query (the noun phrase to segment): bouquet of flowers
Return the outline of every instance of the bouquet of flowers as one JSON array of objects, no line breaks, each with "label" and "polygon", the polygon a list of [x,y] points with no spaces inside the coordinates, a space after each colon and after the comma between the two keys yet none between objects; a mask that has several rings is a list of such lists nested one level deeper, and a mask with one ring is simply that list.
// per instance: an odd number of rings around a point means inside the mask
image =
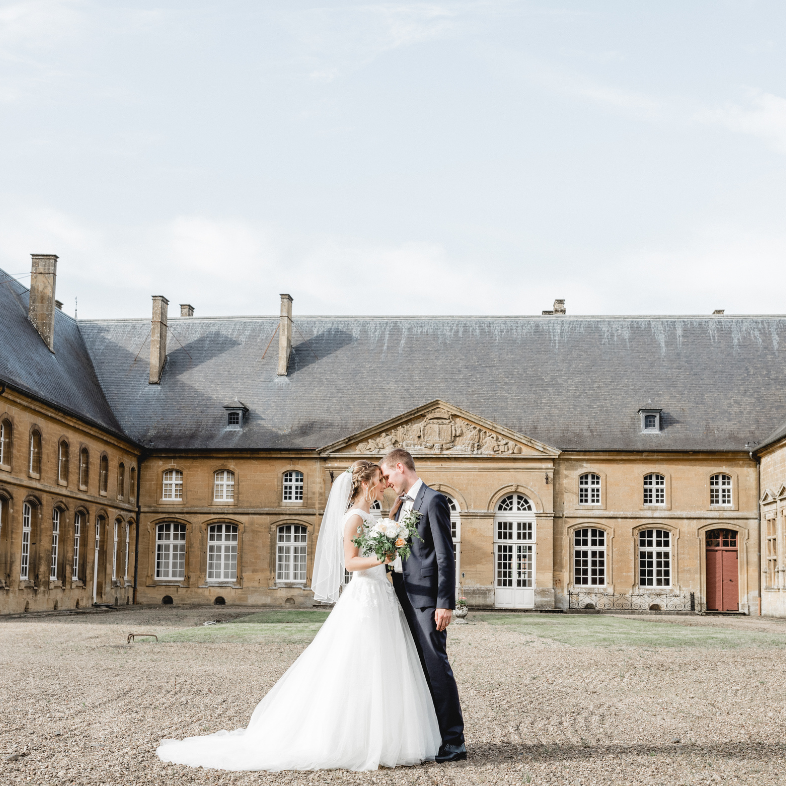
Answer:
[{"label": "bouquet of flowers", "polygon": [[353,544],[357,546],[361,554],[368,555],[375,554],[377,558],[384,561],[389,554],[392,561],[397,556],[404,558],[410,556],[412,538],[422,539],[417,530],[418,521],[422,514],[416,510],[411,510],[400,518],[398,522],[388,519],[378,521],[369,527],[364,527],[357,538],[353,539]]}]

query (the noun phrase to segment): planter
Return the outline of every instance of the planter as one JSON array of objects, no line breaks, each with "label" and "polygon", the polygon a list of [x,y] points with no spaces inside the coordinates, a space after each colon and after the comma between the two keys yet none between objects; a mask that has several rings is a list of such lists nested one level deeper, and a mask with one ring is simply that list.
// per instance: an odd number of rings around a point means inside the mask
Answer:
[{"label": "planter", "polygon": [[454,609],[453,615],[454,621],[458,624],[466,624],[466,618],[468,614],[468,606],[459,606]]}]

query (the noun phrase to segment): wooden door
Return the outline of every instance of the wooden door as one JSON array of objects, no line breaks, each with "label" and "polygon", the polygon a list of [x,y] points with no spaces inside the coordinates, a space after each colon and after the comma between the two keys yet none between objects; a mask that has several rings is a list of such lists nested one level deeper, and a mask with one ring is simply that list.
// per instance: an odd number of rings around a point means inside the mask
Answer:
[{"label": "wooden door", "polygon": [[713,611],[738,611],[739,604],[737,532],[729,530],[711,530],[706,537],[706,587],[707,609]]}]

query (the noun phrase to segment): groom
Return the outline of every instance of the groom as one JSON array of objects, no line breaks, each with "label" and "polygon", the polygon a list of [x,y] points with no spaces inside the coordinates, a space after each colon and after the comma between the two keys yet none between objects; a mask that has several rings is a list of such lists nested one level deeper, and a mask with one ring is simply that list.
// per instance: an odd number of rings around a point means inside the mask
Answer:
[{"label": "groom", "polygon": [[439,763],[466,759],[463,720],[456,683],[446,654],[446,629],[450,623],[455,605],[455,565],[451,533],[450,512],[446,498],[423,483],[417,474],[412,456],[405,450],[397,448],[389,452],[380,462],[384,482],[404,500],[396,519],[413,509],[421,513],[418,530],[422,540],[413,538],[410,555],[403,563],[403,572],[393,572],[393,584],[414,638],[433,700],[443,743],[435,759]]}]

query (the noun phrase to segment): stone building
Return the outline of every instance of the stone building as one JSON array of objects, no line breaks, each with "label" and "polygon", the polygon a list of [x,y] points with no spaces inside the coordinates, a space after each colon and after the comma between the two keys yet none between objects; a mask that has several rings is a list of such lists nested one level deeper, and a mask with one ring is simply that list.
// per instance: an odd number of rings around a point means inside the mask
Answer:
[{"label": "stone building", "polygon": [[[151,319],[72,320],[56,311],[53,356],[21,285],[7,280],[0,289],[0,409],[46,407],[50,417],[102,439],[112,477],[121,463],[139,472],[135,500],[111,490],[112,510],[86,492],[79,499],[91,519],[130,524],[136,555],[130,554],[137,602],[311,605],[309,584],[319,524],[332,479],[358,457],[375,459],[396,445],[412,451],[423,479],[446,494],[451,505],[460,592],[475,606],[544,609],[582,607],[759,613],[761,579],[759,486],[770,454],[754,452],[786,417],[786,370],[782,361],[786,316],[572,317],[559,300],[549,314],[517,317],[298,317],[288,294],[281,297],[278,317],[203,318],[183,304],[180,317],[169,317],[167,299],[154,296]],[[0,529],[5,611],[76,603],[74,588],[30,586],[19,578],[25,526],[19,496],[32,494],[37,479],[16,467],[30,458],[15,436],[14,469],[0,465],[0,495],[9,502]],[[104,535],[97,550],[102,601],[113,600],[108,577],[113,551]],[[84,369],[61,385],[43,384],[54,360]],[[42,566],[53,552],[48,522],[35,546]],[[40,498],[42,520],[50,521],[55,497]],[[57,344],[60,330],[73,338]]]}]

